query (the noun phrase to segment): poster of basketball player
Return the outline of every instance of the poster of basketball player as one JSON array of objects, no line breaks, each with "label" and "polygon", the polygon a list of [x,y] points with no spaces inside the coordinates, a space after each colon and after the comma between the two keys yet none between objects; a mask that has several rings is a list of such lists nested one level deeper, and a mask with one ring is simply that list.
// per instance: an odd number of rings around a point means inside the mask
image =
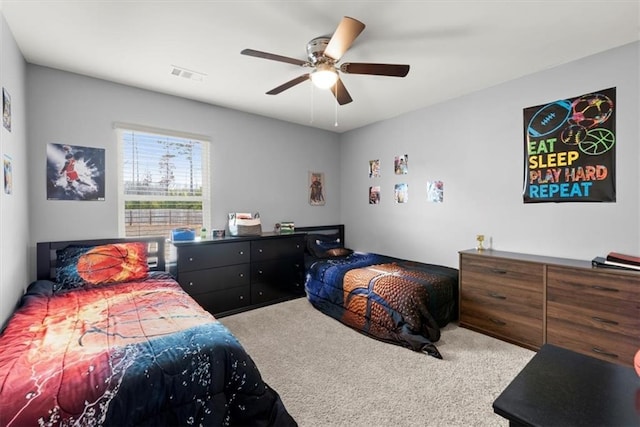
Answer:
[{"label": "poster of basketball player", "polygon": [[101,201],[105,199],[105,150],[91,147],[72,146],[66,144],[48,143],[47,148],[47,200],[97,200]]},{"label": "poster of basketball player", "polygon": [[320,206],[325,205],[324,182],[324,173],[318,172],[309,172],[309,203],[314,206]]},{"label": "poster of basketball player", "polygon": [[616,88],[610,88],[572,98],[563,99],[524,109],[524,176],[523,195],[524,203],[557,202],[616,202],[615,157],[616,133]]}]

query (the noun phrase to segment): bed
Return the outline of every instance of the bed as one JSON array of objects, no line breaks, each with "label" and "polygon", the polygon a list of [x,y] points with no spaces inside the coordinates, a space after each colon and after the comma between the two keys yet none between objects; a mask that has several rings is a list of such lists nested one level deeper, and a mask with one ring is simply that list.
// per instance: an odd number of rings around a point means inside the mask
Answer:
[{"label": "bed", "polygon": [[440,339],[441,329],[457,317],[458,284],[458,270],[445,266],[415,262],[374,253],[353,252],[344,246],[344,225],[332,226],[304,227],[299,230],[306,233],[306,273],[305,289],[308,300],[318,310],[354,329],[373,338],[409,348],[441,359],[442,355],[434,343]]},{"label": "bed", "polygon": [[279,395],[264,382],[257,367],[231,332],[195,302],[164,269],[164,238],[147,238],[134,240],[108,239],[85,241],[37,243],[37,280],[31,284],[0,335],[0,426],[49,425],[150,425],[210,425],[295,426]]}]

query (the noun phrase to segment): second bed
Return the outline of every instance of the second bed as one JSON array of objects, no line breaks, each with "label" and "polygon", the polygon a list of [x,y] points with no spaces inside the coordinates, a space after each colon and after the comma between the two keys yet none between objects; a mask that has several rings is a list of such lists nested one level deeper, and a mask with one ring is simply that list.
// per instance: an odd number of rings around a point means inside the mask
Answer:
[{"label": "second bed", "polygon": [[435,344],[440,338],[440,329],[457,318],[458,270],[446,266],[416,262],[373,253],[353,252],[344,248],[344,228],[340,226],[331,233],[331,227],[307,228],[307,273],[305,288],[308,300],[315,308],[354,329],[371,337],[422,352],[438,358],[443,358]]}]

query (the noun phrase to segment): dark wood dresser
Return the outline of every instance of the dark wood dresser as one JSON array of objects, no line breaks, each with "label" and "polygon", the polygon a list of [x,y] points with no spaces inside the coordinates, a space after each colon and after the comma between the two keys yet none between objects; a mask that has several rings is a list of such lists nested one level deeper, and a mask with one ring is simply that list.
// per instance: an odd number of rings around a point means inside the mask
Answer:
[{"label": "dark wood dresser", "polygon": [[585,261],[491,250],[468,250],[460,252],[460,325],[497,338],[535,350],[548,343],[597,358],[632,367],[634,354],[640,349],[640,272],[625,270],[592,267],[591,261]]},{"label": "dark wood dresser", "polygon": [[176,263],[172,270],[181,286],[204,308],[218,317],[298,297],[304,296],[304,234],[296,234],[280,235],[272,233],[265,233],[261,236],[241,237],[228,237],[219,239],[173,242],[176,252]]}]

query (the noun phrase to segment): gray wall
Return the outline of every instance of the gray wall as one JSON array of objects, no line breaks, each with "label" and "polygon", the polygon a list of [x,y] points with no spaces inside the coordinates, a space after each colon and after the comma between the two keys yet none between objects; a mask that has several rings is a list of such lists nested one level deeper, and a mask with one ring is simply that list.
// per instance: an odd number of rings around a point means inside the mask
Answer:
[{"label": "gray wall", "polygon": [[[339,161],[339,138],[336,134],[227,109],[34,65],[27,65],[29,122],[29,157],[31,165],[30,200],[31,245],[43,241],[114,236],[118,235],[117,156],[117,138],[113,127],[114,121],[203,135],[211,137],[211,223],[209,227],[224,228],[227,213],[235,211],[260,212],[265,232],[272,230],[275,223],[284,220],[294,221],[298,226],[340,222],[339,184],[341,179]],[[45,152],[48,143],[60,143],[106,149],[106,201],[54,201],[46,199]],[[308,202],[308,171],[325,172],[326,206],[311,206]]]},{"label": "gray wall", "polygon": [[13,181],[11,194],[5,194],[4,186],[0,184],[0,327],[13,310],[20,296],[28,284],[27,250],[29,238],[28,217],[28,185],[27,178],[31,166],[27,159],[27,122],[26,117],[25,62],[2,14],[0,14],[0,86],[8,91],[11,99],[11,131],[6,130],[0,123],[0,156],[2,163],[7,155],[11,160]]},{"label": "gray wall", "polygon": [[[587,259],[613,251],[635,254],[640,253],[639,129],[639,43],[634,43],[428,108],[350,132],[342,136],[342,218],[347,230],[347,244],[354,249],[380,252],[416,260],[458,266],[457,251],[475,247],[477,234],[485,234],[495,249],[572,258]],[[617,87],[617,166],[617,203],[562,203],[522,204],[523,155],[523,108],[610,88]],[[444,180],[444,204],[431,203],[426,201],[426,181]],[[399,182],[409,182],[409,204],[393,203],[393,185]],[[409,172],[406,176],[393,175],[393,157],[402,154],[409,154]],[[371,180],[366,173],[370,159],[381,159],[382,177]],[[380,205],[369,205],[367,192],[370,185],[380,185],[382,193]]]}]

